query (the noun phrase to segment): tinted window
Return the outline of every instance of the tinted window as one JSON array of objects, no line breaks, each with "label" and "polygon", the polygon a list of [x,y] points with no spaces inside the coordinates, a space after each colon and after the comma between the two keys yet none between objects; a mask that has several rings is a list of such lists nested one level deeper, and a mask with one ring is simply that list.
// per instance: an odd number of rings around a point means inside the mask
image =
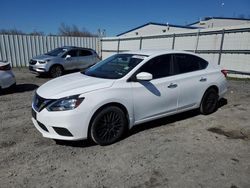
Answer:
[{"label": "tinted window", "polygon": [[68,50],[64,48],[57,48],[47,53],[46,54],[46,55],[55,56],[60,56]]},{"label": "tinted window", "polygon": [[163,55],[154,58],[150,60],[145,64],[141,67],[139,71],[142,72],[147,72],[152,74],[154,79],[165,77],[171,75],[171,55]]},{"label": "tinted window", "polygon": [[77,55],[77,50],[71,50],[66,54],[69,55],[72,57],[76,57]]},{"label": "tinted window", "polygon": [[196,56],[191,55],[187,54],[175,54],[175,64],[174,62],[175,68],[175,72],[178,73],[185,73],[199,70],[204,69],[207,67],[208,63],[204,60]]},{"label": "tinted window", "polygon": [[79,56],[87,56],[92,55],[92,52],[88,50],[79,50]]},{"label": "tinted window", "polygon": [[208,62],[205,60],[201,58],[194,56],[197,62],[198,61],[199,61],[200,67],[200,69],[204,69],[208,66]]},{"label": "tinted window", "polygon": [[69,55],[72,57],[76,57],[77,55],[78,50],[73,49],[75,50],[70,50],[61,57],[65,58],[68,54]]}]

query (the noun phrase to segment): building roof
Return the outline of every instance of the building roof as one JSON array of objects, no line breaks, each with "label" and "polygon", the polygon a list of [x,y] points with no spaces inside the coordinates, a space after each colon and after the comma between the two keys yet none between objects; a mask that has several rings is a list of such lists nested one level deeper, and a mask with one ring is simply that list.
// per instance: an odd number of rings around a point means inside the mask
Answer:
[{"label": "building roof", "polygon": [[117,36],[117,37],[130,32],[135,30],[139,29],[148,25],[152,25],[165,26],[174,27],[181,28],[192,29],[196,29],[200,27],[185,26],[178,25],[168,24],[158,23],[154,22],[150,22],[148,23],[147,23],[143,25],[137,27],[127,31],[119,34],[115,36]]},{"label": "building roof", "polygon": [[190,24],[189,24],[185,26],[189,26],[199,23],[201,21],[207,21],[213,19],[218,19],[233,20],[239,20],[244,21],[244,20],[246,21],[250,21],[250,19],[243,18],[239,18],[225,17],[204,17],[202,20],[194,22]]}]

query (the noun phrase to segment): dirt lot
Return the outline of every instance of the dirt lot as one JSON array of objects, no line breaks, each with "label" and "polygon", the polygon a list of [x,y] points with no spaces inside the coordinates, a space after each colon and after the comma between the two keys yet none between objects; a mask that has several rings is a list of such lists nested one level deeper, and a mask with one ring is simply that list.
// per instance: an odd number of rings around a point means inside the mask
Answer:
[{"label": "dirt lot", "polygon": [[194,111],[162,119],[138,126],[130,131],[126,138],[115,144],[103,147],[96,145],[89,141],[73,142],[64,142],[59,145],[53,140],[43,138],[33,125],[31,121],[31,101],[34,90],[40,85],[48,80],[47,78],[39,78],[25,70],[14,70],[18,83],[16,92],[8,92],[0,97],[0,187],[121,187],[217,187],[229,187],[234,188],[239,187],[250,187],[250,81],[229,81],[229,90],[225,100],[221,102],[219,110],[212,115],[204,116]]}]

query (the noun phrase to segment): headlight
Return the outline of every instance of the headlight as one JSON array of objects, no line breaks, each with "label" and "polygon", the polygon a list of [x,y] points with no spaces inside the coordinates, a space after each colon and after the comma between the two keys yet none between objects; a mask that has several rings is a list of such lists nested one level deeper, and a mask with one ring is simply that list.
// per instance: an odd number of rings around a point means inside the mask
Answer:
[{"label": "headlight", "polygon": [[51,103],[46,109],[49,111],[63,111],[72,110],[78,107],[84,99],[85,98],[79,98],[78,99],[79,95],[75,95],[75,96],[66,97],[66,98],[59,99]]},{"label": "headlight", "polygon": [[38,60],[39,64],[44,64],[49,62],[50,60],[49,58],[48,60],[43,61],[39,61]]}]

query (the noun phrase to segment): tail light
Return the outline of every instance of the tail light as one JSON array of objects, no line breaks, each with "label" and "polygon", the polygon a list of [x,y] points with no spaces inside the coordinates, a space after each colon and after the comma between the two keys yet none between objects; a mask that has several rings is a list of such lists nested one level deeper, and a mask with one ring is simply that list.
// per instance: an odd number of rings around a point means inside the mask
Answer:
[{"label": "tail light", "polygon": [[0,66],[0,70],[4,71],[11,70],[11,68],[10,64],[6,64],[8,65]]},{"label": "tail light", "polygon": [[221,69],[221,73],[226,77],[227,77],[228,71],[223,69],[222,71]]}]

